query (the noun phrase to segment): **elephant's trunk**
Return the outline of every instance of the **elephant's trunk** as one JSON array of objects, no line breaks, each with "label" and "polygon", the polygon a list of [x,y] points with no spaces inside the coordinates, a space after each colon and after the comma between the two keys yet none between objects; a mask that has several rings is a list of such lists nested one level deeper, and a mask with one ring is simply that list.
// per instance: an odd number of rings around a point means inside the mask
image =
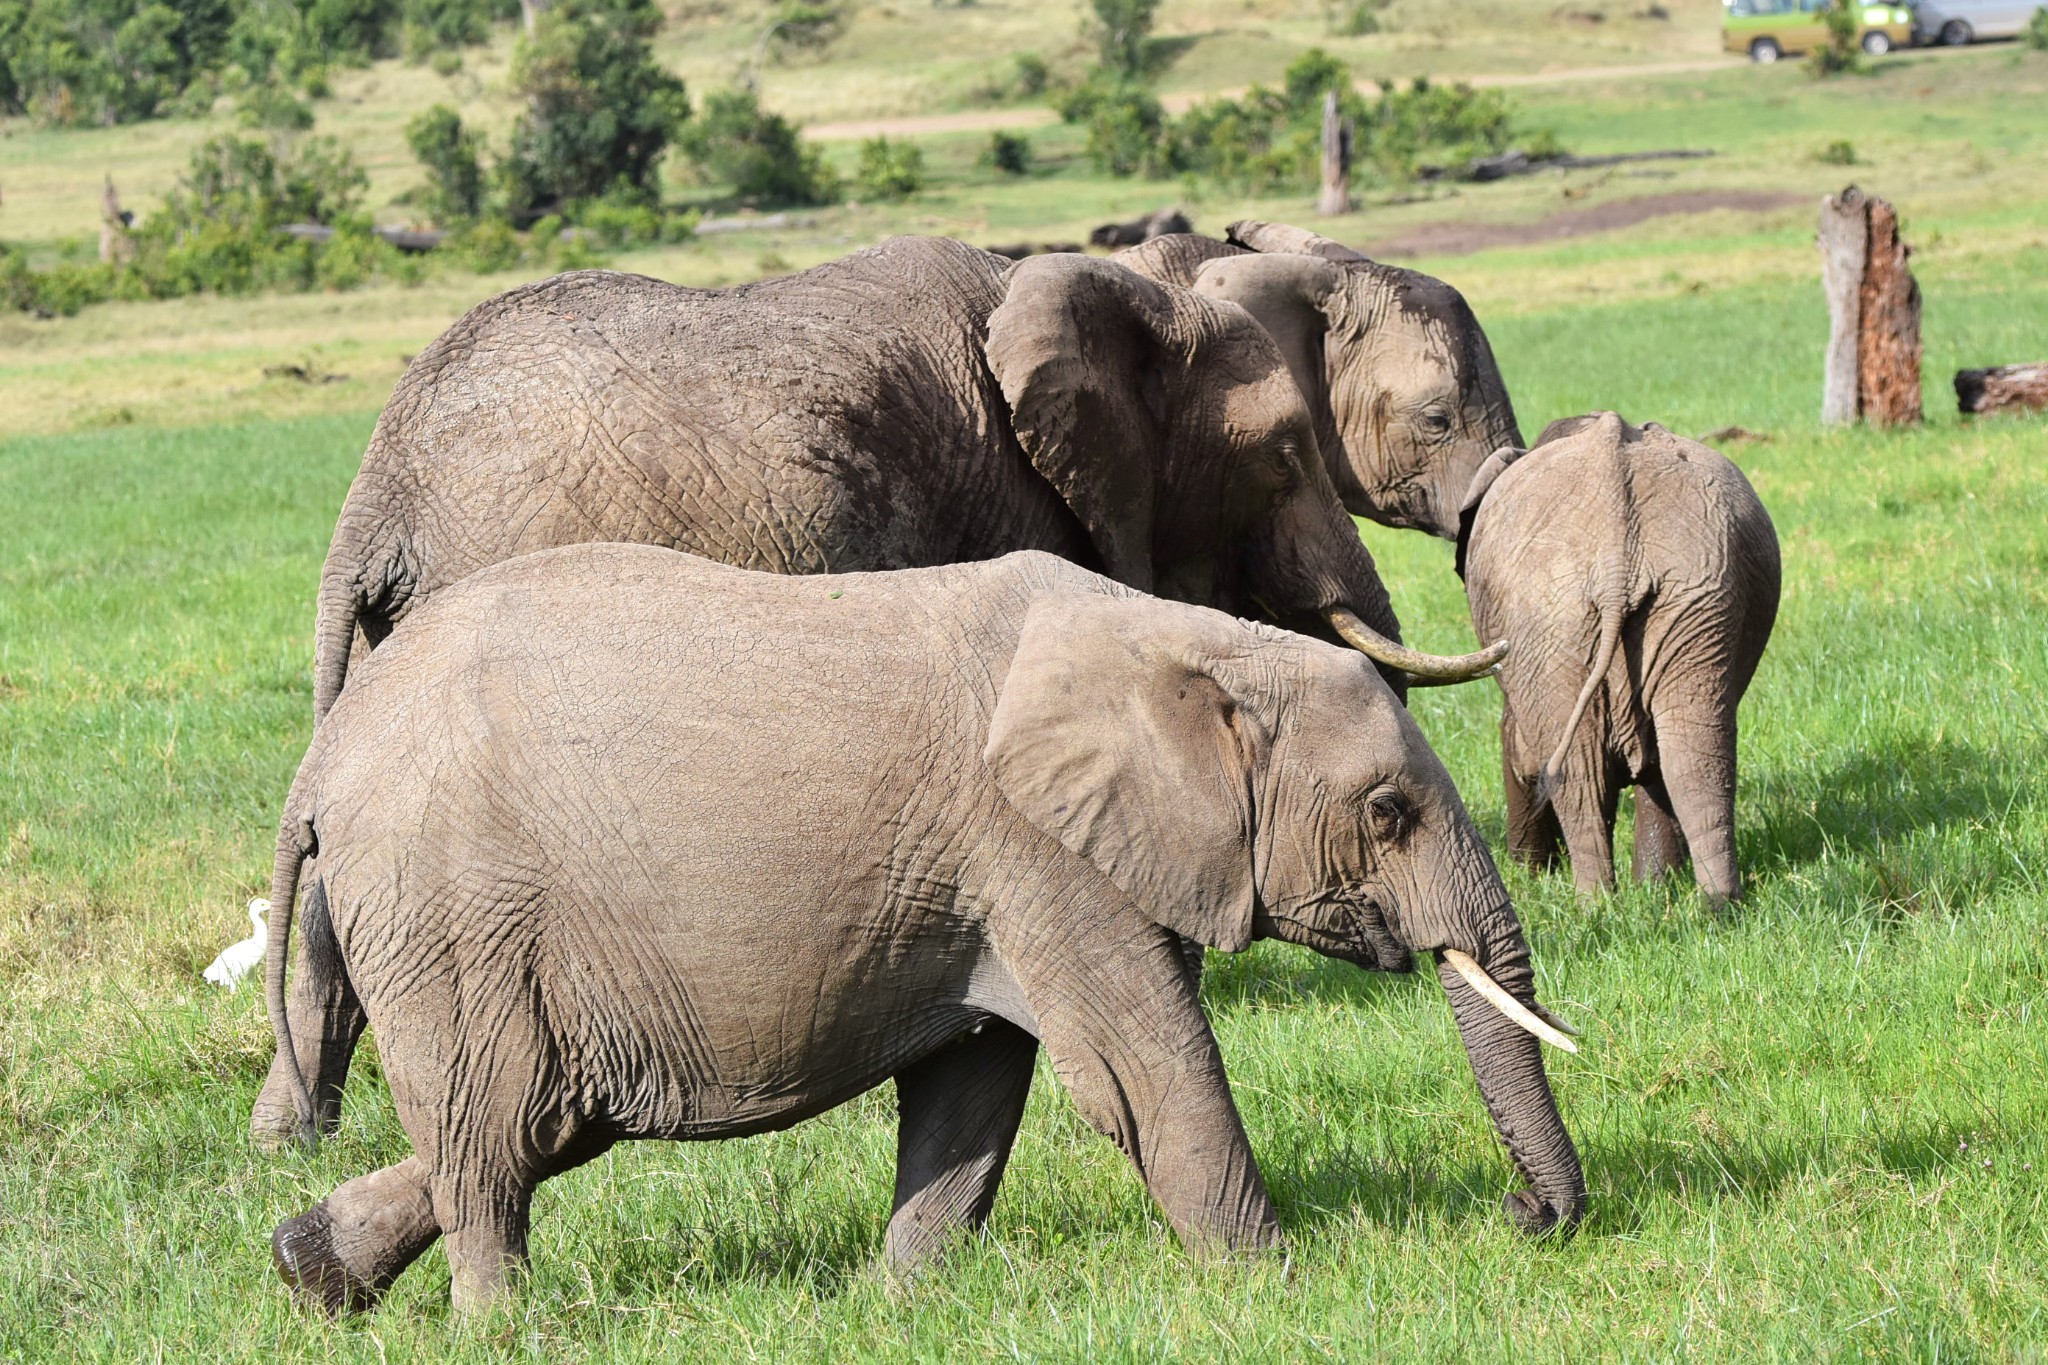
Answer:
[{"label": "elephant's trunk", "polygon": [[[1511,1157],[1530,1189],[1509,1194],[1504,1204],[1518,1226],[1531,1234],[1575,1226],[1585,1215],[1587,1195],[1583,1171],[1573,1143],[1561,1120],[1548,1082],[1537,1038],[1486,1000],[1449,964],[1439,961],[1439,977],[1447,993],[1484,1102]],[[1486,956],[1486,973],[1524,1006],[1534,1005],[1533,974],[1526,945],[1517,929],[1500,950]]]}]

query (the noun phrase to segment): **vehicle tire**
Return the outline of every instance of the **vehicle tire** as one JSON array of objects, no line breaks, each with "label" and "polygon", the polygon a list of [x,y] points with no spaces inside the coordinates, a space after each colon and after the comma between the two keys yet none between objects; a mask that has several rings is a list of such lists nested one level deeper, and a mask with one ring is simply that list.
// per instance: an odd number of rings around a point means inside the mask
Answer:
[{"label": "vehicle tire", "polygon": [[1950,20],[1940,29],[1939,42],[1947,46],[1962,46],[1971,43],[1975,36],[1969,24],[1961,20]]},{"label": "vehicle tire", "polygon": [[1749,46],[1749,55],[1752,62],[1759,64],[1769,64],[1777,62],[1782,55],[1782,50],[1777,42],[1769,38],[1758,38]]},{"label": "vehicle tire", "polygon": [[1872,57],[1884,56],[1892,50],[1892,40],[1882,31],[1870,31],[1865,34],[1861,41],[1862,51]]}]

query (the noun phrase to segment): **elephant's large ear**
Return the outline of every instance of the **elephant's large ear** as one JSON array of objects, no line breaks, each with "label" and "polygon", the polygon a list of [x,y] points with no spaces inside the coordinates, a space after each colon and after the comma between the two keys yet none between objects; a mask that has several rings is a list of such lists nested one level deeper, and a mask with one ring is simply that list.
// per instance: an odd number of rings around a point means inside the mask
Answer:
[{"label": "elephant's large ear", "polygon": [[1057,594],[1042,598],[1030,608],[992,720],[985,758],[1003,795],[1028,821],[1095,866],[1157,923],[1219,949],[1238,952],[1250,942],[1254,907],[1254,780],[1268,750],[1265,730],[1217,673],[1229,674],[1233,651],[1242,651],[1244,627],[1214,612],[1160,600]]},{"label": "elephant's large ear", "polygon": [[1167,434],[1165,367],[1170,361],[1164,337],[1174,309],[1163,287],[1107,261],[1065,254],[1028,258],[1011,272],[1006,301],[990,315],[985,354],[1011,408],[1013,428],[1026,455],[1081,521],[1110,577],[1147,591],[1153,584],[1153,514],[1158,460]]},{"label": "elephant's large ear", "polygon": [[1325,336],[1331,323],[1325,305],[1343,285],[1343,268],[1317,256],[1284,254],[1270,255],[1248,254],[1206,262],[1197,274],[1192,288],[1198,294],[1235,303],[1244,308],[1278,344],[1297,388],[1314,409],[1328,388],[1324,363]]}]

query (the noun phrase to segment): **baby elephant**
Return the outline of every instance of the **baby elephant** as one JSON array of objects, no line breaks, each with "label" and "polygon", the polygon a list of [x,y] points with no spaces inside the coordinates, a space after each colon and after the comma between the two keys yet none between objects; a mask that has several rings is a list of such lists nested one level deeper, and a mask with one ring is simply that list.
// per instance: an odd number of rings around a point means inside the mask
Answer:
[{"label": "baby elephant", "polygon": [[1511,852],[1535,866],[1553,861],[1560,829],[1579,888],[1602,889],[1614,882],[1612,840],[1619,790],[1636,787],[1635,873],[1647,881],[1692,857],[1699,886],[1717,903],[1740,895],[1734,836],[1737,708],[1770,636],[1780,593],[1780,550],[1771,520],[1741,470],[1716,452],[1651,423],[1637,429],[1609,412],[1553,423],[1527,453],[1503,449],[1480,468],[1466,497],[1459,560],[1475,624],[1488,639],[1507,637],[1513,647],[1498,675],[1505,699],[1501,731]]},{"label": "baby elephant", "polygon": [[295,1053],[284,1009],[285,945],[301,880],[306,967],[366,1007],[413,1156],[346,1184],[274,1232],[273,1253],[285,1280],[334,1312],[370,1305],[437,1236],[445,1236],[459,1309],[494,1300],[524,1254],[534,1186],[630,1138],[705,1139],[779,1130],[894,1078],[900,1105],[899,1156],[886,1260],[906,1273],[989,1215],[1042,1041],[1080,1112],[1129,1156],[1182,1239],[1203,1250],[1271,1247],[1280,1233],[1201,1005],[1187,938],[1231,952],[1269,935],[1384,969],[1433,953],[1486,1104],[1531,1190],[1508,1195],[1509,1214],[1532,1232],[1577,1222],[1587,1198],[1580,1165],[1545,1080],[1529,952],[1503,885],[1446,772],[1370,662],[1352,651],[1132,591],[1042,552],[943,568],[801,578],[741,571],[658,548],[592,544],[514,558],[440,592],[360,666],[303,761],[282,818],[266,989],[306,1137],[322,1039]]}]

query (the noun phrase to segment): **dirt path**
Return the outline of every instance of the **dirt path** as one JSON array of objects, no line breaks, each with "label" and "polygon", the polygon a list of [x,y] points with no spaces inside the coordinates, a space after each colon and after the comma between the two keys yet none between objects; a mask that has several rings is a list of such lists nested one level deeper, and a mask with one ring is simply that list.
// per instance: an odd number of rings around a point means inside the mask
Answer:
[{"label": "dirt path", "polygon": [[[803,130],[813,140],[838,140],[942,133],[1024,129],[1057,122],[1057,115],[1047,107],[1032,107],[1008,110],[975,110],[941,114],[868,119],[812,124]],[[1442,78],[1463,81],[1477,87],[1509,87],[1572,83],[1614,78],[1665,77],[1727,69],[1743,64],[1741,57],[1722,57],[1674,63],[1552,70],[1538,72]],[[1244,87],[1220,91],[1175,93],[1160,97],[1167,112],[1179,114],[1201,100],[1219,96],[1233,98],[1244,94]],[[1361,81],[1360,89],[1367,94],[1379,93],[1376,84]]]},{"label": "dirt path", "polygon": [[1816,202],[1812,196],[1776,191],[1702,189],[1624,199],[1561,212],[1533,223],[1496,223],[1446,222],[1416,226],[1400,237],[1355,246],[1361,253],[1376,259],[1469,254],[1496,247],[1537,244],[1633,226],[1658,217],[1724,210],[1757,213]]}]

